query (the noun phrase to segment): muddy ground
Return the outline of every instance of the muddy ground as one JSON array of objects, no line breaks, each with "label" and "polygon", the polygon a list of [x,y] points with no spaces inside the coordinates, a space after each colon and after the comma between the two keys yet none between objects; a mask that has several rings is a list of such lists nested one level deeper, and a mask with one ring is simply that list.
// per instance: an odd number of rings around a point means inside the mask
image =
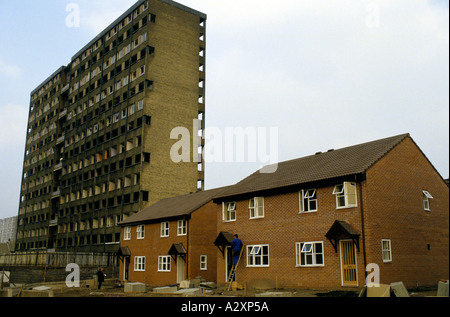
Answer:
[{"label": "muddy ground", "polygon": [[[276,297],[358,297],[361,289],[338,290],[334,290],[290,289],[252,289],[231,291],[221,287],[212,289],[204,288],[204,295],[198,295],[195,297],[256,297],[264,293],[270,293],[269,296]],[[40,284],[50,288],[53,292],[53,297],[143,297],[181,297],[184,295],[178,294],[164,294],[151,292],[154,288],[148,285],[145,293],[125,293],[122,285],[113,281],[109,281],[99,290],[93,285],[89,283],[81,283],[80,287],[76,288],[69,288],[63,283]],[[436,296],[438,289],[426,288],[421,289],[412,289],[408,290],[410,297],[421,297]],[[23,285],[20,287],[25,290],[34,288],[41,285]]]}]

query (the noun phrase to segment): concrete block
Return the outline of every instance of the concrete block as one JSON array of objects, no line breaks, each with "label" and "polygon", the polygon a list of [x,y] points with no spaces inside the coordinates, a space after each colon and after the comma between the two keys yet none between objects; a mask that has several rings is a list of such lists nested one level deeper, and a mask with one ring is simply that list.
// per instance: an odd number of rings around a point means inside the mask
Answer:
[{"label": "concrete block", "polygon": [[181,289],[175,292],[177,294],[182,294],[182,296],[187,297],[192,296],[196,296],[203,295],[203,290],[200,288],[190,288],[186,289]]},{"label": "concrete block", "polygon": [[4,288],[6,289],[0,290],[0,297],[13,297],[13,290],[9,288]]},{"label": "concrete block", "polygon": [[449,280],[448,280],[445,282],[439,281],[438,285],[437,296],[442,296],[449,297]]},{"label": "concrete block", "polygon": [[190,281],[188,280],[183,280],[185,281],[181,281],[179,284],[179,286],[181,289],[185,289],[190,287]]},{"label": "concrete block", "polygon": [[394,282],[396,283],[391,283],[391,289],[394,293],[396,297],[410,297],[410,296],[406,288],[403,283],[404,282]]},{"label": "concrete block", "polygon": [[158,287],[153,289],[153,292],[158,293],[176,293],[178,290],[177,286],[169,286],[165,287]]},{"label": "concrete block", "polygon": [[202,281],[198,278],[193,278],[195,279],[190,279],[190,288],[196,288],[200,287],[200,282]]},{"label": "concrete block", "polygon": [[127,282],[126,284],[125,282],[124,291],[126,293],[142,293],[146,292],[146,285],[142,283],[131,283]]},{"label": "concrete block", "polygon": [[217,288],[217,284],[213,282],[201,282],[200,285],[202,287],[210,289],[215,289]]},{"label": "concrete block", "polygon": [[366,296],[364,297],[390,297],[390,292],[391,288],[390,285],[383,284],[379,284],[379,286],[377,287],[366,287]]},{"label": "concrete block", "polygon": [[292,293],[290,292],[264,292],[266,293],[255,294],[255,297],[292,297]]},{"label": "concrete block", "polygon": [[52,290],[46,290],[42,291],[36,290],[23,290],[21,296],[22,297],[54,297],[54,294]]},{"label": "concrete block", "polygon": [[52,289],[52,288],[45,286],[40,286],[32,288],[33,290],[40,291],[48,291]]}]

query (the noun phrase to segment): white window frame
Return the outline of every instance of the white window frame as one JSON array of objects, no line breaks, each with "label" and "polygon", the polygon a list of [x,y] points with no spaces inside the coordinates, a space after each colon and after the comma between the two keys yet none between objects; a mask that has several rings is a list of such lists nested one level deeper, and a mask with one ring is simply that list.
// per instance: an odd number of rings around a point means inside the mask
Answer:
[{"label": "white window frame", "polygon": [[429,211],[431,211],[430,207],[430,203],[429,199],[434,199],[433,197],[428,191],[424,190],[422,191],[423,195],[423,202],[424,210]]},{"label": "white window frame", "polygon": [[131,240],[131,227],[129,226],[127,227],[125,227],[124,230],[124,240]]},{"label": "white window frame", "polygon": [[[299,209],[300,213],[305,213],[316,212],[318,211],[317,196],[317,190],[315,189],[309,189],[307,190],[301,190],[299,193]],[[311,207],[312,202],[313,203],[315,204],[315,208],[313,210]]]},{"label": "white window frame", "polygon": [[207,269],[207,255],[200,255],[200,270],[202,271],[206,271]]},{"label": "white window frame", "polygon": [[253,219],[264,218],[264,197],[256,197],[249,200],[249,209],[250,219]]},{"label": "white window frame", "polygon": [[162,222],[161,225],[160,237],[169,237],[169,222]]},{"label": "white window frame", "polygon": [[[323,241],[314,241],[310,242],[296,242],[295,246],[296,258],[296,267],[322,267],[325,265]],[[311,256],[311,262],[313,263],[308,264],[306,260],[306,256]],[[321,254],[322,263],[317,263],[317,257]],[[319,253],[317,250],[317,245],[321,245],[321,250]],[[304,263],[302,263],[302,259],[304,259]]]},{"label": "white window frame", "polygon": [[137,228],[136,232],[137,234],[137,239],[144,239],[145,237],[145,225],[138,225]]},{"label": "white window frame", "polygon": [[[352,182],[344,182],[343,184],[339,184],[334,187],[333,193],[336,197],[336,209],[340,209],[347,208],[357,207],[357,188],[356,183]],[[341,205],[340,201],[341,201],[342,197],[344,200],[344,205]],[[350,190],[353,189],[352,193]]]},{"label": "white window frame", "polygon": [[223,202],[222,205],[223,213],[222,211],[223,221],[226,222],[236,221],[236,202]]},{"label": "white window frame", "polygon": [[177,231],[177,236],[183,236],[187,235],[187,220],[185,219],[180,219],[182,220],[178,220]]},{"label": "white window frame", "polygon": [[[381,241],[382,257],[383,263],[388,263],[392,262],[392,247],[391,240],[389,239],[382,239]],[[387,248],[385,248],[385,243],[387,243]],[[388,255],[388,257],[385,257],[385,255]]]},{"label": "white window frame", "polygon": [[145,256],[135,256],[134,259],[134,271],[145,271]]},{"label": "white window frame", "polygon": [[[270,249],[268,244],[263,244],[261,245],[247,245],[247,267],[269,267],[270,265]],[[267,259],[267,263],[263,263],[265,259]]]},{"label": "white window frame", "polygon": [[170,272],[171,270],[171,256],[167,255],[169,256],[159,256],[158,259],[158,272]]}]

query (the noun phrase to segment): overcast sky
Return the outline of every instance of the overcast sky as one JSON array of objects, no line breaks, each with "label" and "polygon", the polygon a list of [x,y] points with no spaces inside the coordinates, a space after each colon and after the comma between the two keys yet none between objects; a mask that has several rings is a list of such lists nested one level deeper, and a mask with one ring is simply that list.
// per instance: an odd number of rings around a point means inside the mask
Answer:
[{"label": "overcast sky", "polygon": [[[449,1],[403,0],[277,0],[179,0],[184,4],[207,14],[207,41],[206,126],[225,133],[226,128],[240,127],[253,129],[262,128],[269,134],[269,127],[278,128],[277,159],[282,161],[400,134],[409,133],[442,176],[449,178]],[[67,65],[73,55],[133,4],[135,0],[27,0],[23,1],[1,0],[0,5],[0,141],[0,219],[17,215],[22,171],[30,92],[62,65]],[[209,162],[206,167],[206,189],[235,183],[257,170],[265,161],[251,163]],[[76,4],[80,11],[79,27],[66,24],[68,4]]]}]

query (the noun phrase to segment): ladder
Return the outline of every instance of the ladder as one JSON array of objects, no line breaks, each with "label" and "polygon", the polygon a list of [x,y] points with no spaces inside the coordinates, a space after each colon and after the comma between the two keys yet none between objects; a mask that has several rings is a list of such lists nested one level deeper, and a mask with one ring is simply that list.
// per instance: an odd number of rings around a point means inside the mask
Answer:
[{"label": "ladder", "polygon": [[230,271],[230,273],[228,277],[227,284],[227,289],[229,292],[232,283],[233,277],[234,277],[241,258],[244,250],[244,244],[241,249],[240,255],[238,260],[236,264],[235,265],[233,260],[233,265]]}]

